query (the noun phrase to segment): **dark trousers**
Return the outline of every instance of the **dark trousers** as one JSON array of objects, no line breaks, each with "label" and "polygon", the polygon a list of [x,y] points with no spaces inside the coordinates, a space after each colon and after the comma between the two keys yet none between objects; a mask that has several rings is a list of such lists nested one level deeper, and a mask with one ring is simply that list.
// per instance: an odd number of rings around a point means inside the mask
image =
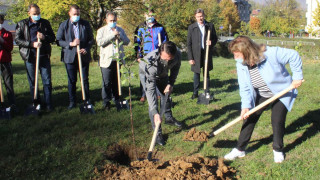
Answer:
[{"label": "dark trousers", "polygon": [[[44,96],[45,102],[47,106],[51,106],[52,104],[52,91],[51,72],[51,67],[50,60],[48,56],[42,56],[40,57],[39,68],[42,80]],[[33,100],[34,98],[35,78],[35,68],[36,64],[34,63],[26,62],[25,60],[25,64],[27,71],[27,75],[29,83],[30,89],[30,93]],[[38,92],[38,96],[37,99],[40,100],[40,96]]]},{"label": "dark trousers", "polygon": [[[76,102],[76,88],[77,76],[77,72],[79,69],[78,60],[76,55],[75,60],[73,63],[65,63],[67,73],[68,77],[68,83],[69,101],[72,102]],[[89,88],[89,77],[88,79],[89,73],[89,62],[82,62],[82,66],[84,89],[85,94],[86,98],[85,100],[89,100],[90,99]]]},{"label": "dark trousers", "polygon": [[[13,84],[13,79],[12,66],[11,62],[6,62],[8,63],[0,63],[1,73],[4,83],[7,93],[8,100],[10,107],[13,104],[15,104],[15,98]],[[2,90],[3,92],[3,89]]]},{"label": "dark trousers", "polygon": [[[163,78],[165,79],[161,79],[157,80],[156,84],[159,91],[160,91],[159,93],[161,98],[160,99],[159,113],[161,113],[161,110],[162,104],[165,100],[165,96],[164,91],[166,87],[168,82],[168,78]],[[164,115],[166,120],[169,119],[173,118],[173,117],[171,109],[172,105],[170,100],[169,102],[169,96],[168,99],[166,102],[165,107],[165,111]],[[151,122],[153,130],[155,128],[154,119],[153,115],[151,113],[149,108],[149,115]],[[160,125],[159,129],[158,134],[160,134],[162,133],[162,129]]]},{"label": "dark trousers", "polygon": [[117,62],[115,61],[114,60],[108,68],[101,68],[102,78],[102,98],[104,102],[104,104],[111,101],[112,97],[112,94],[115,99],[115,101],[119,100],[118,86],[117,69]]},{"label": "dark trousers", "polygon": [[[193,94],[198,94],[200,87],[200,73],[194,73],[194,78],[193,76],[194,83],[194,87]],[[204,67],[205,59],[205,51],[203,48],[201,51],[200,67],[203,67],[203,78],[205,73]],[[205,93],[209,92],[210,90],[209,91],[210,86],[210,82],[209,71],[207,71],[207,81]]]},{"label": "dark trousers", "polygon": [[[275,151],[282,152],[283,150],[283,139],[285,131],[285,122],[287,113],[287,109],[286,108],[280,100],[279,99],[272,103],[271,108],[272,111],[271,120],[273,132],[273,148]],[[249,142],[250,139],[255,126],[255,125],[259,119],[263,111],[267,109],[267,107],[266,107],[250,115],[248,119],[244,120],[241,130],[237,145],[237,149],[241,151],[244,151]],[[267,100],[267,98],[262,97],[258,95],[256,101],[256,106]]]}]

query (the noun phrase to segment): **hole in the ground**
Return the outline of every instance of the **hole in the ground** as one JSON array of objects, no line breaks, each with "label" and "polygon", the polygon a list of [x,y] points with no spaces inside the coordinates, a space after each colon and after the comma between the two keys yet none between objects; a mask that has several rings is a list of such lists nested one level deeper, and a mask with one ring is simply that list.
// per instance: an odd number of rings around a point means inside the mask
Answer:
[{"label": "hole in the ground", "polygon": [[128,146],[116,144],[112,144],[114,145],[109,146],[105,154],[107,159],[119,164],[129,166],[131,161],[135,159],[134,158],[132,155],[132,152],[130,147]]}]

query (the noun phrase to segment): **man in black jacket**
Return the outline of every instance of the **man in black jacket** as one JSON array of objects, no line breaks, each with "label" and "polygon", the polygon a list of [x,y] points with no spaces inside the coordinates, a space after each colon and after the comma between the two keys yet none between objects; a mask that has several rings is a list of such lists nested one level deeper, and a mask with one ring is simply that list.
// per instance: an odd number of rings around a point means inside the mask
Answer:
[{"label": "man in black jacket", "polygon": [[[40,60],[39,67],[42,79],[44,95],[47,110],[50,111],[52,110],[52,102],[51,98],[52,94],[51,71],[50,57],[51,55],[51,47],[50,43],[55,42],[55,36],[51,26],[48,20],[42,19],[40,16],[40,8],[35,4],[31,4],[28,8],[28,12],[29,18],[22,20],[16,24],[16,35],[15,40],[19,48],[20,54],[25,63],[30,88],[30,92],[33,100],[34,96],[35,75],[36,55],[36,49],[40,46]],[[40,95],[37,98],[38,103],[40,104]],[[40,38],[40,42],[36,41]]]},{"label": "man in black jacket", "polygon": [[71,5],[69,12],[69,18],[60,24],[57,34],[57,39],[58,45],[62,47],[61,59],[65,64],[68,76],[68,83],[69,99],[70,103],[68,109],[76,108],[76,92],[77,72],[79,68],[78,62],[77,47],[79,44],[80,48],[80,52],[82,63],[82,67],[84,87],[85,95],[87,104],[90,104],[89,87],[89,63],[91,60],[91,55],[90,50],[94,42],[92,30],[88,21],[80,19],[80,10],[79,6],[75,5]]},{"label": "man in black jacket", "polygon": [[[197,98],[200,85],[200,78],[201,68],[204,67],[205,59],[205,49],[206,45],[209,45],[208,65],[208,69],[207,78],[208,81],[205,94],[209,94],[209,89],[210,85],[209,84],[210,80],[209,73],[213,68],[212,61],[213,48],[217,41],[216,31],[213,24],[204,20],[205,16],[204,11],[200,8],[195,11],[195,17],[197,22],[191,24],[188,28],[187,44],[188,50],[188,54],[189,64],[191,65],[191,69],[194,73],[194,87],[193,94],[191,99]],[[210,30],[210,40],[206,41],[208,33],[208,30]]]}]

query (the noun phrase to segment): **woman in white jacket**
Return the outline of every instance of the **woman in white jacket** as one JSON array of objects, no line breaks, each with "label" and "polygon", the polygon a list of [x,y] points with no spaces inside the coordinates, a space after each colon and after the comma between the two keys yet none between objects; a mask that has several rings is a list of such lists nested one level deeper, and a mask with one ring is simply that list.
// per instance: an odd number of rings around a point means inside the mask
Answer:
[{"label": "woman in white jacket", "polygon": [[[113,96],[115,100],[116,106],[119,107],[119,101],[117,71],[117,63],[115,57],[116,53],[115,40],[118,39],[120,44],[119,51],[120,52],[119,57],[122,60],[124,56],[124,52],[123,45],[128,45],[130,41],[122,28],[116,26],[117,18],[117,13],[109,11],[106,15],[106,22],[107,24],[98,30],[96,39],[98,47],[100,45],[100,54],[99,65],[101,69],[102,77],[102,91],[103,107],[108,110],[112,107],[110,102]],[[124,61],[121,62],[124,63]]]}]

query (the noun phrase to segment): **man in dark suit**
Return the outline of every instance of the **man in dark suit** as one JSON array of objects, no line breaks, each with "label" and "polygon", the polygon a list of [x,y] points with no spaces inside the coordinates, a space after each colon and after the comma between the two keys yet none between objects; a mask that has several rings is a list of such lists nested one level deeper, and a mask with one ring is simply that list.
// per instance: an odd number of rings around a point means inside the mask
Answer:
[{"label": "man in dark suit", "polygon": [[[200,85],[200,78],[201,68],[204,67],[205,59],[205,49],[206,45],[209,45],[208,65],[208,69],[207,78],[208,81],[205,94],[209,94],[209,89],[210,85],[209,84],[210,80],[209,73],[213,68],[212,61],[213,47],[217,42],[217,38],[215,29],[213,24],[204,20],[205,17],[204,10],[199,8],[195,12],[195,17],[197,22],[191,24],[188,28],[187,45],[188,49],[188,53],[189,64],[191,65],[191,69],[194,73],[194,87],[193,94],[191,99],[197,98]],[[208,33],[208,30],[210,30],[210,40],[206,41]]]},{"label": "man in dark suit", "polygon": [[70,18],[60,24],[57,34],[57,39],[58,45],[62,47],[61,60],[65,63],[66,69],[68,76],[68,83],[69,99],[70,103],[67,109],[73,109],[76,105],[76,92],[77,72],[79,68],[77,50],[77,46],[80,45],[80,51],[82,63],[82,67],[84,86],[85,94],[87,103],[90,104],[89,85],[88,74],[89,76],[89,63],[91,60],[91,55],[90,50],[94,41],[92,30],[88,21],[80,19],[80,10],[79,6],[75,5],[70,6],[69,14]]},{"label": "man in dark suit", "polygon": [[[35,72],[36,60],[36,52],[38,47],[40,48],[39,67],[42,80],[45,100],[46,106],[48,111],[52,111],[52,106],[51,99],[52,93],[51,70],[50,58],[51,54],[51,47],[50,43],[55,42],[55,36],[49,21],[41,18],[40,13],[40,8],[35,4],[31,4],[28,8],[28,12],[29,18],[19,21],[16,26],[16,32],[15,41],[19,47],[20,54],[25,63],[32,99],[34,99]],[[37,104],[40,103],[40,95],[37,98]],[[40,38],[40,42],[36,41]]]}]

